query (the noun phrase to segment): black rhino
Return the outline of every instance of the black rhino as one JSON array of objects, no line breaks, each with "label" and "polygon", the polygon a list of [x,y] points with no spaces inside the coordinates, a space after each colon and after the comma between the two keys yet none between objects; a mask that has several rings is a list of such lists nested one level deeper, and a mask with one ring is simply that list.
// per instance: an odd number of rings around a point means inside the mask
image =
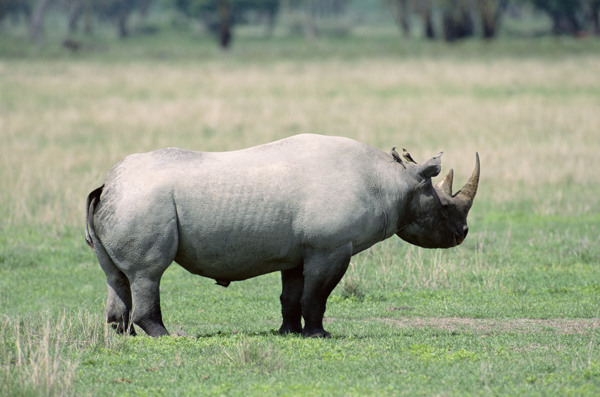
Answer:
[{"label": "black rhino", "polygon": [[169,334],[162,321],[159,293],[159,284],[163,273],[174,261],[192,273],[214,279],[222,285],[276,271],[282,274],[282,323],[279,333],[301,333],[306,336],[328,337],[322,323],[327,299],[346,271],[352,256],[393,235],[418,246],[430,248],[448,248],[461,244],[468,232],[466,219],[478,187],[480,169],[478,154],[472,176],[458,193],[452,194],[452,169],[435,187],[430,180],[441,171],[441,153],[421,164],[401,164],[389,154],[349,138],[303,134],[243,150],[227,152],[198,152],[169,148],[126,157],[111,170],[102,186],[91,192],[87,198],[86,241],[93,249],[107,278],[108,290],[106,317],[120,332],[135,333],[131,321],[155,338]]}]

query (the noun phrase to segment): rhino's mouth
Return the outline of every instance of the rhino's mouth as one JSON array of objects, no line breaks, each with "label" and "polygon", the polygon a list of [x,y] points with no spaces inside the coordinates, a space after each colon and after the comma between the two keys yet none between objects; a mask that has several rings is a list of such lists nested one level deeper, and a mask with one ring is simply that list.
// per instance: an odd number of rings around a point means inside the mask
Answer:
[{"label": "rhino's mouth", "polygon": [[464,226],[463,228],[463,232],[461,233],[456,233],[455,236],[456,245],[460,245],[465,239],[468,233],[468,227]]}]

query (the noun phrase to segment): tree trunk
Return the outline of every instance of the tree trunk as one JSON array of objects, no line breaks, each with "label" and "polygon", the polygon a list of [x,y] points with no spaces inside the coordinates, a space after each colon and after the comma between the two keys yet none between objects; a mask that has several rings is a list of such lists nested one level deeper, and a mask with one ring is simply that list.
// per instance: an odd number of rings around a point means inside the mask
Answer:
[{"label": "tree trunk", "polygon": [[433,13],[432,0],[414,0],[412,3],[415,12],[419,15],[423,22],[424,34],[426,38],[431,40],[435,39],[435,33],[433,19]]},{"label": "tree trunk", "polygon": [[37,3],[33,13],[30,26],[30,37],[31,41],[35,42],[39,42],[41,40],[43,33],[43,21],[48,8],[52,0],[39,0]]},{"label": "tree trunk", "polygon": [[470,11],[471,11],[467,1],[461,0],[457,0],[448,5],[444,11],[443,16],[444,37],[446,41],[451,42],[460,39],[472,36],[474,32],[474,25]]},{"label": "tree trunk", "polygon": [[124,9],[121,9],[117,17],[118,38],[123,39],[129,36],[129,32],[127,24],[128,16],[129,16],[129,12],[123,8]]},{"label": "tree trunk", "polygon": [[265,11],[266,22],[266,28],[265,35],[268,37],[272,37],[274,32],[275,26],[276,16],[277,12],[275,8],[270,8]]},{"label": "tree trunk", "polygon": [[574,16],[567,14],[557,14],[552,15],[553,23],[552,33],[555,35],[568,34],[576,35],[581,29],[580,24]]},{"label": "tree trunk", "polygon": [[84,33],[90,36],[93,32],[93,6],[90,0],[86,0],[88,1],[85,1],[84,10]]},{"label": "tree trunk", "polygon": [[315,23],[316,15],[316,11],[315,0],[306,0],[305,3],[306,10],[305,15],[306,16],[304,24],[304,30],[305,36],[307,40],[311,41],[315,39],[317,35],[317,31]]},{"label": "tree trunk", "polygon": [[595,35],[600,35],[600,2],[597,2],[592,6],[591,17]]},{"label": "tree trunk", "polygon": [[221,48],[225,49],[229,48],[232,37],[231,25],[231,21],[232,13],[230,0],[219,0],[218,3],[219,25],[219,43]]},{"label": "tree trunk", "polygon": [[142,19],[142,20],[146,20],[147,18],[150,6],[152,0],[140,0],[139,3],[139,12]]},{"label": "tree trunk", "polygon": [[388,2],[390,7],[391,7],[394,18],[404,37],[408,37],[410,34],[410,9],[409,0],[389,0]]},{"label": "tree trunk", "polygon": [[408,0],[398,0],[398,21],[404,36],[409,38],[410,32],[410,10]]},{"label": "tree trunk", "polygon": [[431,40],[435,39],[435,33],[433,19],[433,12],[431,0],[426,0],[420,5],[422,6],[421,11],[422,17],[424,22],[425,36],[426,38]]},{"label": "tree trunk", "polygon": [[83,13],[83,4],[78,1],[71,1],[69,5],[68,20],[68,30],[70,34],[75,33],[78,29],[78,23]]},{"label": "tree trunk", "polygon": [[431,12],[430,10],[425,16],[424,18],[425,22],[425,35],[427,39],[434,40],[435,38],[435,34]]},{"label": "tree trunk", "polygon": [[507,0],[482,0],[478,2],[479,12],[482,24],[483,36],[486,39],[491,39],[496,37],[501,15],[507,4]]}]

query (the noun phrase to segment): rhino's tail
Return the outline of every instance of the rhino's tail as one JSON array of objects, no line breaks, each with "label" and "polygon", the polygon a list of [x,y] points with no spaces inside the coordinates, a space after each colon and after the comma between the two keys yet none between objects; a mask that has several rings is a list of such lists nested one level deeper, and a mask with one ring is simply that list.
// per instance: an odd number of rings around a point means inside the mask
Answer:
[{"label": "rhino's tail", "polygon": [[88,245],[94,250],[94,246],[95,232],[93,221],[93,216],[97,205],[100,199],[104,186],[103,185],[91,192],[88,196],[86,202],[86,215],[85,234],[85,238]]}]

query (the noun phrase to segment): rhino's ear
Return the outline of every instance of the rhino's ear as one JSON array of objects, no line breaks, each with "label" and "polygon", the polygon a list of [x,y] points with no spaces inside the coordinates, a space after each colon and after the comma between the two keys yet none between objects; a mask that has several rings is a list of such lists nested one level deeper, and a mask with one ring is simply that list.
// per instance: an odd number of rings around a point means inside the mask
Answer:
[{"label": "rhino's ear", "polygon": [[418,169],[417,174],[424,178],[431,178],[437,176],[441,171],[441,153],[436,156],[423,163],[417,165]]}]

